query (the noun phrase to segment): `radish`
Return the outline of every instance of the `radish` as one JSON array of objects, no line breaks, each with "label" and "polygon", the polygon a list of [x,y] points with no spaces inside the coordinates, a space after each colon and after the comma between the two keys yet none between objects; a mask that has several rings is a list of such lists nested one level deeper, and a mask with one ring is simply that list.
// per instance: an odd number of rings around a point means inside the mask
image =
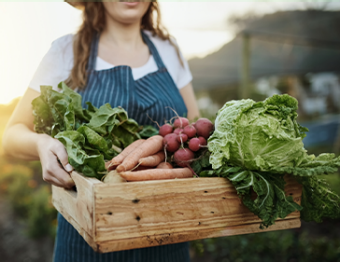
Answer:
[{"label": "radish", "polygon": [[214,127],[212,123],[209,119],[205,118],[201,118],[196,121],[195,126],[197,131],[197,135],[200,136],[201,136],[207,139],[210,135],[211,132],[213,131]]},{"label": "radish", "polygon": [[194,152],[199,150],[201,145],[200,142],[199,138],[192,138],[191,140],[190,138],[189,144],[189,146],[188,144],[190,150],[194,151]]},{"label": "radish", "polygon": [[172,133],[173,129],[173,127],[169,124],[165,124],[161,126],[159,130],[159,135],[163,136],[163,137],[167,135],[168,134]]},{"label": "radish", "polygon": [[175,128],[181,127],[182,128],[183,128],[188,125],[189,125],[189,120],[186,118],[182,117],[178,117],[174,122],[174,124],[173,124]]},{"label": "radish", "polygon": [[200,140],[200,145],[204,146],[207,145],[207,142],[205,138],[201,136],[197,138]]},{"label": "radish", "polygon": [[178,135],[173,133],[169,134],[167,134],[163,139],[163,144],[165,148],[168,152],[175,152],[180,147],[180,143],[177,140]]},{"label": "radish", "polygon": [[183,131],[183,129],[181,128],[176,128],[173,133],[177,134],[178,135],[182,133]]},{"label": "radish", "polygon": [[189,139],[190,138],[191,138],[195,136],[196,134],[196,130],[194,126],[190,125],[186,126],[185,126],[183,130],[183,133],[187,135]]},{"label": "radish", "polygon": [[186,167],[190,165],[188,163],[193,159],[194,159],[194,154],[190,149],[186,148],[184,148],[177,150],[174,154],[174,160],[177,165],[182,167]]},{"label": "radish", "polygon": [[188,136],[186,134],[182,133],[180,133],[177,138],[177,141],[181,143],[183,143],[187,141],[188,140]]},{"label": "radish", "polygon": [[189,144],[188,143],[189,149],[190,149],[195,152],[199,150],[201,148],[206,148],[207,146],[206,147],[206,142],[205,138],[201,137],[197,138],[194,138],[190,139]]}]

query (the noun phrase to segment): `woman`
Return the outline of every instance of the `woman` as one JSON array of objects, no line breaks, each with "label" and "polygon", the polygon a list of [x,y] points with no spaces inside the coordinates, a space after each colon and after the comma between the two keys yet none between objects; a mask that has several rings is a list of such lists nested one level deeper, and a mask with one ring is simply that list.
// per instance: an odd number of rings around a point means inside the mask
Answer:
[{"label": "woman", "polygon": [[[44,134],[38,134],[33,131],[33,117],[31,111],[31,101],[39,95],[39,85],[51,85],[55,88],[58,83],[67,79],[67,84],[83,96],[83,102],[90,101],[97,107],[108,102],[112,107],[121,106],[140,124],[153,124],[148,116],[159,123],[163,123],[165,119],[170,119],[174,113],[168,107],[175,109],[179,115],[186,115],[191,120],[199,115],[191,83],[191,75],[186,62],[181,56],[178,48],[160,26],[160,16],[158,4],[154,2],[120,3],[102,2],[104,3],[82,3],[72,4],[83,10],[83,23],[76,35],[67,35],[56,40],[42,61],[30,85],[13,114],[4,134],[4,149],[7,154],[27,160],[41,160],[44,180],[54,185],[69,188],[75,185],[69,174],[72,170],[64,147],[59,141]],[[186,243],[102,254],[95,253],[69,223],[59,213],[58,218],[58,228],[54,261],[59,262],[94,261],[138,261],[142,262],[181,261],[189,261],[188,244]],[[156,12],[157,20],[153,19]]]}]

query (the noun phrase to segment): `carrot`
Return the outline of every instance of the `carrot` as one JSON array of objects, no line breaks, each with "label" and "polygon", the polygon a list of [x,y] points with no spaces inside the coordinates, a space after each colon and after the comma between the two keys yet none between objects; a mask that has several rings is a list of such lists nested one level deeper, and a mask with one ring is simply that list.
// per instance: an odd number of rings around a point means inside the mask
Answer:
[{"label": "carrot", "polygon": [[165,155],[163,151],[161,151],[153,155],[143,158],[140,159],[139,162],[142,166],[145,166],[154,167],[161,163],[165,159]]},{"label": "carrot", "polygon": [[122,172],[120,173],[121,177],[122,177],[128,181],[136,181],[157,180],[167,179],[184,178],[188,178],[193,177],[193,174],[189,168],[177,168],[173,169],[151,169],[139,171],[132,172],[130,171]]},{"label": "carrot", "polygon": [[155,168],[160,169],[173,169],[173,166],[168,162],[162,162]]},{"label": "carrot", "polygon": [[134,170],[129,170],[135,172],[137,171],[144,170],[149,170],[153,167],[148,167],[140,165],[139,166],[133,169]]},{"label": "carrot", "polygon": [[120,172],[126,171],[131,169],[136,166],[136,165],[141,157],[142,158],[153,155],[162,150],[163,146],[163,137],[159,135],[157,135],[151,137],[144,141],[144,143],[138,147],[132,152],[127,156],[125,158],[121,164],[117,167],[117,171]]},{"label": "carrot", "polygon": [[140,139],[135,141],[128,146],[117,156],[112,159],[109,163],[109,165],[105,165],[108,167],[106,168],[110,170],[114,169],[123,162],[126,157],[127,156],[134,150],[146,141],[144,139]]}]

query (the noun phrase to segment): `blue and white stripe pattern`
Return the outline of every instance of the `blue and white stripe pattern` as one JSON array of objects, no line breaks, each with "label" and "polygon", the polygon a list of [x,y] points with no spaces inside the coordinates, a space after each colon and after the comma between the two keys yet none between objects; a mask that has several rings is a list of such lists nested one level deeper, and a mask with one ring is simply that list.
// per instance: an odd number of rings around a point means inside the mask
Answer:
[{"label": "blue and white stripe pattern", "polygon": [[177,87],[167,70],[158,52],[149,37],[142,32],[143,39],[148,46],[150,51],[153,56],[158,67],[158,71],[150,73],[143,77],[134,81],[131,68],[128,66],[116,66],[110,69],[96,71],[95,66],[97,54],[98,42],[99,37],[96,37],[92,47],[88,68],[89,71],[88,84],[84,91],[78,91],[83,97],[83,107],[86,107],[85,101],[91,101],[95,107],[99,107],[107,102],[113,107],[122,106],[128,113],[129,117],[134,119],[141,125],[155,125],[150,118],[162,125],[166,120],[170,120],[175,114],[170,108],[174,109],[181,116],[185,116],[187,112],[186,107]]},{"label": "blue and white stripe pattern", "polygon": [[[129,117],[134,119],[141,125],[157,125],[149,119],[156,121],[161,125],[167,120],[169,120],[176,115],[169,107],[177,111],[178,115],[183,116],[187,115],[187,109],[177,87],[167,70],[158,52],[148,36],[142,32],[143,40],[148,46],[155,60],[159,70],[134,81],[130,66],[117,66],[111,69],[95,71],[95,64],[97,55],[99,35],[94,39],[89,60],[88,67],[89,74],[88,83],[85,89],[78,92],[83,96],[83,107],[86,107],[85,101],[90,101],[94,106],[99,107],[107,102],[113,107],[122,106],[128,113]],[[58,226],[56,242],[55,243],[54,262],[189,262],[189,243],[183,243],[108,253],[102,254],[94,252],[91,248],[71,225],[58,213]]]},{"label": "blue and white stripe pattern", "polygon": [[188,249],[189,249],[189,243],[183,243],[168,245],[137,249],[122,251],[101,254],[94,252],[92,248],[88,245],[75,229],[58,213],[58,229],[55,250],[55,255],[54,262],[189,262],[190,260]]}]

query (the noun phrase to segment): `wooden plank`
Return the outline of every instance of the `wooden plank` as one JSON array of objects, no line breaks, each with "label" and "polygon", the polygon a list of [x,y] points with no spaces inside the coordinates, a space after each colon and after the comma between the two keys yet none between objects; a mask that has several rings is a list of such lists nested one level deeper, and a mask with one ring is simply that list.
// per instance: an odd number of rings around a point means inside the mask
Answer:
[{"label": "wooden plank", "polygon": [[130,249],[155,246],[162,245],[171,244],[190,241],[200,239],[213,238],[218,237],[229,236],[253,233],[258,233],[271,231],[282,230],[289,228],[298,228],[301,226],[301,222],[299,218],[289,219],[278,221],[273,225],[265,229],[260,229],[259,227],[260,223],[257,223],[244,226],[244,225],[217,229],[209,229],[185,232],[146,236],[142,237],[119,240],[114,240],[102,242],[98,242],[98,251],[103,253],[121,250],[126,250]]},{"label": "wooden plank", "polygon": [[[260,219],[252,213],[243,205],[231,183],[223,178],[190,178],[173,180],[137,182],[113,185],[99,184],[94,186],[95,198],[95,216],[96,226],[95,239],[99,242],[128,239],[154,235],[171,234],[185,232],[195,232],[207,229],[217,229],[234,226],[261,223]],[[294,200],[299,203],[301,196],[301,186],[294,180],[288,178],[286,188],[287,193],[293,196]],[[286,219],[299,218],[299,212],[293,212]]]},{"label": "wooden plank", "polygon": [[[92,178],[86,178],[73,171],[71,175],[75,182],[77,189],[77,193],[73,190],[67,190],[63,188],[52,186],[52,202],[55,207],[64,217],[68,221],[77,229],[80,234],[83,234],[84,230],[89,236],[93,236],[94,232],[93,227],[93,216],[94,212],[93,201],[94,198],[93,193],[93,186],[101,182],[96,179]],[[76,221],[76,225],[72,223]]]},{"label": "wooden plank", "polygon": [[[299,212],[294,212],[283,220],[277,220],[274,225],[265,230],[259,230],[260,219],[244,207],[230,182],[223,178],[197,178],[139,182],[133,182],[118,184],[105,184],[93,178],[87,178],[74,172],[71,175],[77,186],[78,192],[67,190],[53,186],[53,204],[57,209],[75,228],[90,246],[96,251],[107,252],[182,242],[206,238],[261,232],[300,227]],[[293,178],[287,177],[285,190],[287,194],[292,196],[298,204],[301,199],[301,187]]]}]

